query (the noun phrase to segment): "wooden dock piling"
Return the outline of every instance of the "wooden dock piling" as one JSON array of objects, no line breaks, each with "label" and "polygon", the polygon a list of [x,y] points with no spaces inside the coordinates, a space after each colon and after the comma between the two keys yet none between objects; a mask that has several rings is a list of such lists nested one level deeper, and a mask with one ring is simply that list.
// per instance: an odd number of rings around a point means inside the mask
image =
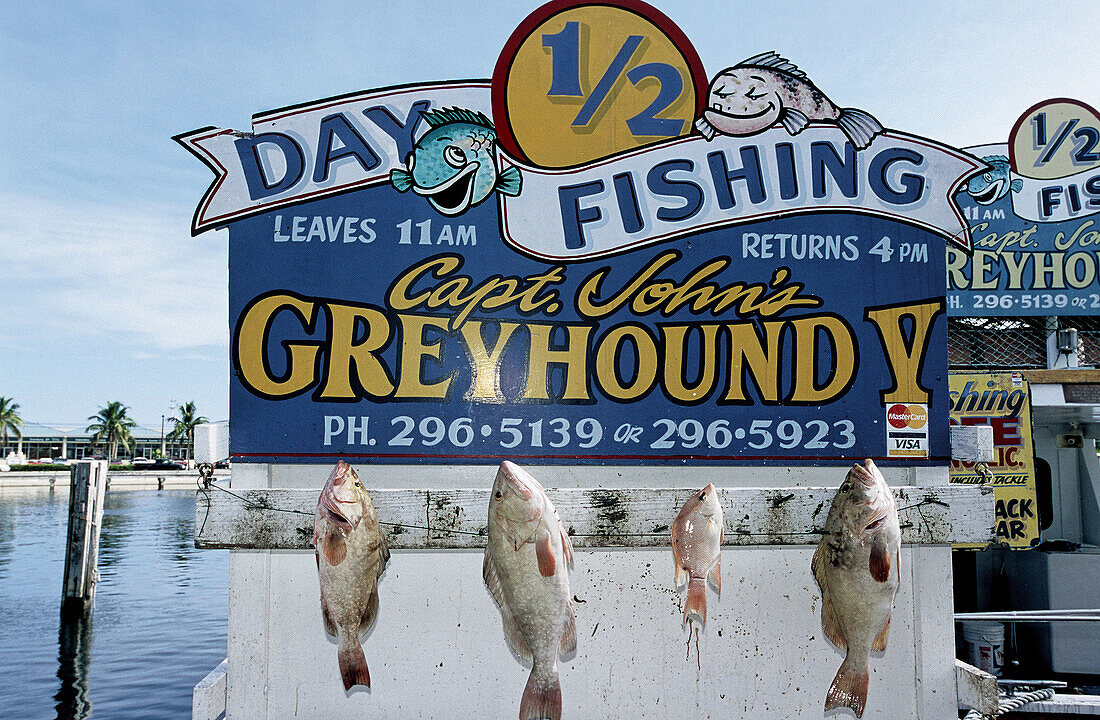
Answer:
[{"label": "wooden dock piling", "polygon": [[87,611],[94,596],[97,574],[97,562],[108,466],[105,460],[76,462],[71,468],[70,482],[69,513],[62,601],[62,611]]}]

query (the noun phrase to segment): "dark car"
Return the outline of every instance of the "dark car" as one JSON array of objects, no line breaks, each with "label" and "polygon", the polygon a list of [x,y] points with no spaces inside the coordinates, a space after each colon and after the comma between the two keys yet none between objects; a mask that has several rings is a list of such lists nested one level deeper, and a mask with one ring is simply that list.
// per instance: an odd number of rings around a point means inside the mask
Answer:
[{"label": "dark car", "polygon": [[142,469],[153,470],[181,470],[185,469],[183,465],[177,462],[165,459],[154,459],[153,463],[141,465]]}]

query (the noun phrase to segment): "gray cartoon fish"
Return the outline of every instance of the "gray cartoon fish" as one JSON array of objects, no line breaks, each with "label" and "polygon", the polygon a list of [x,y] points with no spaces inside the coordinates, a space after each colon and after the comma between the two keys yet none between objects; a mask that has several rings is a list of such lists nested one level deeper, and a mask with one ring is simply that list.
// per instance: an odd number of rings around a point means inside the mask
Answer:
[{"label": "gray cartoon fish", "polygon": [[882,125],[870,114],[854,108],[839,108],[817,88],[798,67],[774,52],[767,52],[752,57],[718,74],[711,82],[708,93],[708,107],[696,121],[695,128],[709,141],[718,133],[735,136],[753,135],[779,123],[792,135],[799,133],[810,121],[834,123],[841,129],[858,150],[867,147],[875,136],[883,131]]},{"label": "gray cartoon fish", "polygon": [[513,167],[498,173],[493,152],[497,137],[491,121],[482,113],[458,108],[444,108],[437,111],[421,112],[422,117],[431,128],[417,143],[405,159],[405,169],[393,169],[390,173],[391,184],[401,193],[410,189],[426,198],[437,211],[446,216],[455,216],[480,203],[495,189],[506,195],[515,196],[520,193],[521,179],[519,170]]},{"label": "gray cartoon fish", "polygon": [[990,166],[990,170],[971,178],[968,182],[966,188],[967,193],[979,204],[990,205],[1011,192],[1018,192],[1022,190],[1023,184],[1020,179],[1010,179],[1010,164],[1007,157],[998,155],[983,157],[981,161]]}]

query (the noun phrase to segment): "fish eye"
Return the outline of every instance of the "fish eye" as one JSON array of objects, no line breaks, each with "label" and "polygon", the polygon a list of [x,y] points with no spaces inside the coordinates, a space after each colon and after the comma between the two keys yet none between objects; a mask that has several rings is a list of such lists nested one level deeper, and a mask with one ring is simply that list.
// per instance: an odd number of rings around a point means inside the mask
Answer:
[{"label": "fish eye", "polygon": [[495,493],[495,498],[499,500],[500,499],[502,498],[502,492],[498,490]]},{"label": "fish eye", "polygon": [[355,481],[355,483],[354,483],[357,488],[361,488],[363,487],[360,481]]},{"label": "fish eye", "polygon": [[466,154],[461,148],[455,145],[448,145],[443,152],[444,160],[450,165],[457,168],[462,168],[466,163]]},{"label": "fish eye", "polygon": [[751,86],[745,95],[747,99],[753,100],[758,99],[764,96],[764,93],[755,93],[756,88],[755,86]]},{"label": "fish eye", "polygon": [[701,501],[705,501],[706,497],[706,493],[705,492],[701,492],[699,496],[699,500]]},{"label": "fish eye", "polygon": [[846,481],[847,482],[844,482],[840,488],[841,492],[848,493],[851,489],[851,483]]},{"label": "fish eye", "polygon": [[982,176],[985,181],[987,182],[991,182],[992,180],[991,174],[987,172]]}]

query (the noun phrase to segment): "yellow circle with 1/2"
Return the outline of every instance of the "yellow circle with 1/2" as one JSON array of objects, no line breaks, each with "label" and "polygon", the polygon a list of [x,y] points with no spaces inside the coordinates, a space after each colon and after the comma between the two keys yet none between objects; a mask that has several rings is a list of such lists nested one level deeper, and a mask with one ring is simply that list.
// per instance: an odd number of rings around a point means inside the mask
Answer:
[{"label": "yellow circle with 1/2", "polygon": [[1089,105],[1076,100],[1061,98],[1042,102],[1027,110],[1015,124],[1009,139],[1012,168],[1018,175],[1036,179],[1055,179],[1068,177],[1100,166],[1100,113]]},{"label": "yellow circle with 1/2", "polygon": [[551,3],[532,14],[512,35],[499,60],[493,77],[494,119],[504,151],[544,168],[571,167],[691,133],[700,95],[706,88],[706,75],[690,43],[679,29],[658,11],[636,0],[620,0],[604,4]]}]

